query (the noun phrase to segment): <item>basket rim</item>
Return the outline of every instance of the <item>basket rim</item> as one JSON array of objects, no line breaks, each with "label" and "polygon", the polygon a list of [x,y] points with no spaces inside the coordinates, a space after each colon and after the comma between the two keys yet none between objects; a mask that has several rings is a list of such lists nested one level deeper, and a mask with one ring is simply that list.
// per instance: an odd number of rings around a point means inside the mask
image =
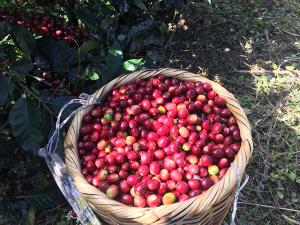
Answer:
[{"label": "basket rim", "polygon": [[[167,68],[160,69],[151,69],[143,70],[120,76],[107,83],[92,94],[98,97],[108,90],[110,85],[114,84],[119,85],[122,80],[130,76],[134,80],[142,74],[146,76],[140,79],[146,79],[155,73],[155,76],[164,75],[168,77],[175,76],[179,79],[184,80],[190,80],[193,78],[210,83],[219,96],[224,97],[227,101],[227,106],[237,120],[238,125],[241,132],[241,147],[233,162],[238,168],[240,172],[241,178],[247,165],[251,157],[253,149],[253,145],[251,133],[251,128],[249,122],[245,113],[233,94],[232,94],[219,84],[200,75],[177,69]],[[219,189],[222,189],[221,183],[226,183],[231,184],[228,189],[234,190],[236,187],[238,175],[231,164],[224,177],[218,182],[203,193],[199,195],[182,202],[177,202],[170,205],[163,205],[153,208],[146,207],[144,208],[140,208],[132,206],[128,206],[116,200],[110,199],[106,196],[106,200],[117,206],[138,211],[139,212],[153,211],[153,209],[160,210],[164,210],[171,207],[175,209],[183,205],[188,205],[195,201],[195,199],[200,199],[204,200],[209,197],[210,194],[214,192],[220,193],[218,199],[225,198],[229,192],[218,192]],[[81,172],[82,171],[76,171],[68,162],[66,164],[68,172],[74,181],[77,190],[81,185],[77,183],[78,177],[76,177],[81,175],[80,182],[86,182],[82,185],[91,188],[95,193],[97,189],[100,196],[106,194],[87,182]],[[73,161],[75,159],[70,155],[69,146],[70,142],[66,137],[70,135],[74,135],[75,131],[70,128],[81,124],[81,120],[79,121],[77,117],[80,113],[78,113],[73,120],[68,130],[64,143],[65,161],[71,157]],[[243,153],[247,154],[247,157],[244,163],[239,163],[237,159],[244,158]],[[228,100],[232,100],[236,104],[229,105]],[[89,103],[94,102],[96,98],[89,99]],[[83,115],[90,110],[88,109],[80,114]],[[92,207],[94,205],[86,198],[85,198]],[[80,193],[85,196],[89,194],[86,193]],[[242,119],[238,119],[239,115]],[[243,130],[247,127],[246,131]],[[75,148],[77,148],[76,144]]]}]

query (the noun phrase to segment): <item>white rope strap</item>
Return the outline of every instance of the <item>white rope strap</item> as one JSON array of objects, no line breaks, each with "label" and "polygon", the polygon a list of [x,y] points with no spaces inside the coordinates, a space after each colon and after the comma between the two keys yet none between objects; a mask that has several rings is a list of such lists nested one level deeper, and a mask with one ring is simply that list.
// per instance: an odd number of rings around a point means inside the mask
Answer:
[{"label": "white rope strap", "polygon": [[241,185],[241,179],[242,179],[239,168],[233,163],[230,165],[232,165],[237,175],[237,189],[234,195],[233,208],[231,218],[231,225],[236,225],[235,221],[237,214],[237,207],[239,195],[240,193],[247,183],[249,179],[249,177],[246,173],[245,178],[245,179],[243,183]]},{"label": "white rope strap", "polygon": [[[39,149],[38,155],[44,158],[46,162],[48,167],[52,174],[58,186],[68,202],[72,207],[74,211],[77,215],[77,221],[83,225],[102,225],[98,219],[95,214],[91,209],[86,201],[80,194],[74,184],[72,178],[68,175],[66,166],[64,162],[57,152],[57,147],[59,140],[60,131],[69,120],[80,111],[97,104],[102,104],[98,101],[88,104],[89,100],[96,97],[83,93],[77,99],[73,99],[66,103],[61,109],[57,117],[57,120],[55,125],[55,129],[49,140],[47,144],[44,148]],[[63,111],[68,107],[74,104],[80,104],[82,105],[73,111],[61,122]]]}]

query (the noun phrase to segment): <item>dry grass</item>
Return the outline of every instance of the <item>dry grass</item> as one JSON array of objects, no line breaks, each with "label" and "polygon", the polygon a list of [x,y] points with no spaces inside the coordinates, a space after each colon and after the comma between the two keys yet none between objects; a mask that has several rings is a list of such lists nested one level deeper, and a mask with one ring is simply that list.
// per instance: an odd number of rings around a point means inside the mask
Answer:
[{"label": "dry grass", "polygon": [[186,69],[198,73],[204,74],[218,81],[236,95],[247,113],[252,125],[255,144],[255,151],[247,172],[251,177],[239,200],[238,224],[299,224],[300,216],[300,97],[300,2],[289,0],[277,0],[275,1],[239,1],[235,3],[223,3],[226,1],[213,1],[212,7],[208,7],[203,3],[192,1],[184,8],[175,24],[176,28],[174,33],[170,37],[168,48],[169,66]]}]

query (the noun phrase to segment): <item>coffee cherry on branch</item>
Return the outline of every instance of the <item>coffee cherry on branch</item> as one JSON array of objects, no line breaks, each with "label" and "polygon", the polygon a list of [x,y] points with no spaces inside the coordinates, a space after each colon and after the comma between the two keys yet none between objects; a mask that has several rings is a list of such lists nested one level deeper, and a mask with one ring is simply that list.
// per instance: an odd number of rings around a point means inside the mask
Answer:
[{"label": "coffee cherry on branch", "polygon": [[0,21],[8,21],[14,23],[20,27],[25,27],[29,29],[33,33],[37,35],[45,36],[50,37],[57,40],[64,40],[75,46],[84,42],[90,39],[91,35],[87,32],[73,25],[68,22],[66,22],[64,18],[58,17],[52,15],[50,16],[47,14],[32,12],[19,8],[14,9],[10,9],[6,7],[0,7]]}]

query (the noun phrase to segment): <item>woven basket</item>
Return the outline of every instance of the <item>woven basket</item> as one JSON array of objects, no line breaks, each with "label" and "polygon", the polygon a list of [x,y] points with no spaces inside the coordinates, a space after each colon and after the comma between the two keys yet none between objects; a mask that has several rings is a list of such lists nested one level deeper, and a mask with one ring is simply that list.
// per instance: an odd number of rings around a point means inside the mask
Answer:
[{"label": "woven basket", "polygon": [[[64,142],[65,150],[65,160],[68,171],[74,182],[78,190],[87,201],[91,207],[99,216],[100,220],[104,221],[109,224],[126,224],[130,225],[159,224],[185,225],[189,224],[220,225],[223,221],[231,204],[236,188],[238,180],[238,175],[236,170],[231,165],[225,176],[218,182],[205,192],[186,201],[169,205],[164,205],[154,208],[140,208],[127,206],[115,200],[110,199],[97,188],[89,184],[81,173],[81,169],[79,157],[77,149],[77,142],[81,125],[82,118],[90,109],[78,113],[75,117],[71,124]],[[234,162],[242,176],[253,151],[253,147],[250,124],[243,110],[233,95],[220,85],[201,76],[181,70],[166,68],[167,69],[149,70],[141,71],[118,77],[102,87],[93,94],[99,99],[104,99],[106,94],[113,89],[123,85],[131,83],[134,79],[143,79],[161,75],[168,77],[175,77],[182,80],[209,82],[218,95],[226,99],[228,108],[236,118],[240,131],[242,141],[240,150],[236,156]],[[89,104],[97,100],[94,98],[90,98]]]}]

